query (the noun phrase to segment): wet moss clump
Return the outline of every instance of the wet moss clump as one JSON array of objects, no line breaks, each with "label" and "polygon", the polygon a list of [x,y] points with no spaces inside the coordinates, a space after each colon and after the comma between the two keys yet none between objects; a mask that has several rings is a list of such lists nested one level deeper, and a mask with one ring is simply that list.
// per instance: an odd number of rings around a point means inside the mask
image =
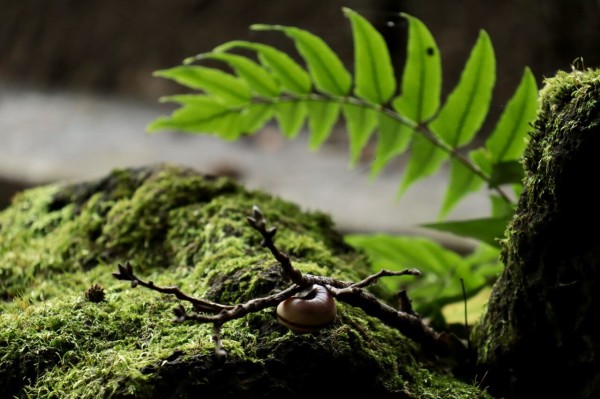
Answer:
[{"label": "wet moss clump", "polygon": [[[254,203],[262,208],[271,224],[278,226],[277,244],[301,271],[355,281],[367,275],[370,267],[363,256],[346,245],[325,214],[301,211],[297,206],[257,191],[249,191],[228,179],[205,176],[188,169],[165,165],[158,166],[114,171],[102,180],[72,184],[57,184],[29,190],[18,195],[11,206],[0,213],[0,397],[83,398],[300,397],[319,390],[320,394],[353,394],[395,398],[462,398],[487,397],[481,390],[452,378],[424,357],[417,346],[399,333],[351,306],[338,303],[338,317],[332,326],[314,334],[294,335],[277,322],[272,308],[226,323],[222,329],[223,344],[229,355],[224,363],[215,358],[211,325],[173,322],[172,309],[179,303],[172,297],[129,285],[110,276],[117,264],[130,260],[137,274],[160,285],[178,285],[184,292],[230,305],[287,288],[278,265],[260,244],[261,238],[245,221]],[[90,287],[102,287],[101,300],[90,300]]]},{"label": "wet moss clump", "polygon": [[600,393],[600,298],[597,293],[600,279],[600,207],[597,200],[596,176],[600,174],[598,155],[600,148],[600,70],[574,71],[570,73],[561,72],[546,81],[541,93],[541,103],[524,159],[526,178],[516,213],[508,228],[503,248],[504,273],[495,285],[487,310],[475,335],[481,373],[486,373],[494,392],[516,398],[543,397],[598,398]]}]

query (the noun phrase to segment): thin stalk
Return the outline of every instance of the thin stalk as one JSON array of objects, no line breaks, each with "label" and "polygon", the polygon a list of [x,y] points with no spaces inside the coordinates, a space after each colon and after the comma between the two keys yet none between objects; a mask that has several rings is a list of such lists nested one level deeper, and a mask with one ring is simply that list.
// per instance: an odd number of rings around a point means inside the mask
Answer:
[{"label": "thin stalk", "polygon": [[[337,97],[321,94],[311,94],[304,97],[291,96],[274,100],[261,98],[259,102],[268,102],[273,104],[284,102],[295,102],[307,100],[325,102],[334,102],[340,104],[349,104],[359,106],[370,109],[377,112],[383,113],[402,124],[412,128],[413,131],[420,134],[427,140],[440,149],[461,163],[474,174],[489,184],[491,180],[491,177],[468,159],[455,148],[441,141],[432,131],[428,129],[426,123],[418,124],[398,114],[391,108],[367,102],[354,97]],[[499,187],[493,187],[493,189],[507,204],[512,204],[510,197]]]}]

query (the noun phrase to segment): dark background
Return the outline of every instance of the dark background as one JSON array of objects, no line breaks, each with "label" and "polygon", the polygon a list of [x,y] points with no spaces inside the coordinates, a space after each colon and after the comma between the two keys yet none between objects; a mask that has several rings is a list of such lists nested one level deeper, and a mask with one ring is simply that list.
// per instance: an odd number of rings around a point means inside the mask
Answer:
[{"label": "dark background", "polygon": [[178,65],[185,57],[209,50],[227,40],[244,39],[267,42],[291,50],[290,42],[275,33],[249,31],[248,26],[253,23],[273,23],[299,26],[324,37],[351,67],[352,47],[350,28],[341,11],[342,6],[353,8],[375,24],[386,36],[400,72],[407,25],[398,16],[398,12],[407,12],[421,19],[429,27],[437,41],[443,58],[445,93],[453,87],[480,29],[484,29],[490,34],[496,53],[498,74],[495,102],[501,103],[512,93],[525,65],[530,66],[537,77],[550,76],[558,69],[566,69],[580,56],[589,67],[600,64],[600,0],[506,0],[502,1],[480,0],[449,1],[445,0],[362,0],[346,1],[324,0],[125,0],[0,0],[0,79],[28,83],[116,92],[153,99],[174,89],[164,81],[150,76],[153,70]]},{"label": "dark background", "polygon": [[[245,39],[273,44],[296,55],[292,42],[277,32],[252,32],[248,28],[253,22],[292,25],[312,31],[326,40],[352,70],[353,51],[350,26],[340,8],[350,7],[366,17],[384,34],[391,50],[397,73],[401,75],[406,41],[406,22],[398,13],[406,12],[422,20],[433,33],[442,54],[444,96],[454,87],[480,29],[484,29],[489,33],[496,52],[497,78],[490,114],[479,138],[485,137],[517,86],[525,66],[530,66],[541,86],[544,76],[552,76],[558,69],[569,70],[573,64],[600,67],[600,0],[468,0],[458,1],[436,0],[352,0],[348,1],[322,0],[0,0],[0,96],[3,101],[11,101],[10,95],[21,88],[105,94],[156,104],[160,96],[181,91],[179,86],[151,75],[153,71],[178,65],[186,57],[209,50],[229,40]],[[0,171],[0,210],[14,193],[30,184]],[[347,156],[347,148],[343,146],[344,132],[338,132],[338,139],[330,148]],[[4,135],[27,135],[27,129],[5,133],[0,127],[0,147]],[[30,115],[37,124],[42,123],[40,115]],[[13,92],[2,89],[10,86]],[[24,155],[22,162],[29,162]]]}]

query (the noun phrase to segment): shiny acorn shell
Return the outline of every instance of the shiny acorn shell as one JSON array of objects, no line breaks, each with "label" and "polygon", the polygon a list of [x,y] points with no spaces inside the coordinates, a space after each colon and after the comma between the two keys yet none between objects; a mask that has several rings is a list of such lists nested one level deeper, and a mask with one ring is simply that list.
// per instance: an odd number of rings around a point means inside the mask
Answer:
[{"label": "shiny acorn shell", "polygon": [[309,333],[325,327],[333,322],[337,314],[336,304],[334,299],[330,292],[324,287],[320,285],[312,285],[309,289],[304,291],[281,302],[277,307],[277,316],[280,323],[297,333]]}]

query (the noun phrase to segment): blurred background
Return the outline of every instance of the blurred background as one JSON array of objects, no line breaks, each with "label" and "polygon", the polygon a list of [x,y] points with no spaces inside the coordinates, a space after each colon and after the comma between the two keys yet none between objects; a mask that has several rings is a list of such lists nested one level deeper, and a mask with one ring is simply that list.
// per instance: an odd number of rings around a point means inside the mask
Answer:
[{"label": "blurred background", "polygon": [[[352,69],[351,29],[340,8],[351,7],[372,22],[386,36],[398,74],[402,71],[407,25],[398,14],[404,11],[419,18],[431,29],[441,51],[443,67],[443,97],[454,87],[480,29],[488,31],[496,51],[497,77],[491,112],[479,138],[483,139],[516,87],[525,66],[530,66],[541,86],[544,77],[552,76],[558,69],[569,70],[574,62],[591,68],[600,66],[600,0],[467,0],[450,2],[441,0],[294,0],[127,0],[0,0],[0,208],[7,205],[15,192],[41,183],[99,177],[116,167],[137,166],[164,161],[186,165],[206,173],[231,175],[252,188],[261,188],[313,210],[329,212],[343,232],[423,233],[415,225],[434,221],[444,194],[446,171],[417,185],[399,202],[395,198],[404,162],[400,158],[372,183],[368,178],[370,148],[365,149],[364,162],[350,170],[347,142],[342,124],[317,154],[309,151],[304,137],[291,142],[280,137],[276,125],[269,125],[259,134],[232,144],[204,135],[186,135],[170,132],[148,135],[144,129],[149,122],[172,109],[157,102],[160,96],[181,92],[181,88],[152,75],[153,71],[178,65],[184,58],[206,51],[229,40],[243,39],[268,43],[295,54],[290,41],[275,33],[249,31],[248,26],[253,23],[295,25],[322,36]],[[488,216],[488,202],[483,193],[471,196],[451,214],[451,218]]]}]

